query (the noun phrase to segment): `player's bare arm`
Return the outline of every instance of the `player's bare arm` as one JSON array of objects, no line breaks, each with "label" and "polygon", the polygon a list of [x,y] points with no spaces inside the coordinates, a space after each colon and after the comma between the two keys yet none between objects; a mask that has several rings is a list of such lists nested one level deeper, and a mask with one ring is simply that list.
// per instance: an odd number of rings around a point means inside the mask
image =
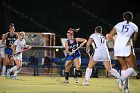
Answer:
[{"label": "player's bare arm", "polygon": [[114,27],[109,34],[108,36],[109,38],[113,43],[114,45],[114,36],[116,33],[116,29]]}]

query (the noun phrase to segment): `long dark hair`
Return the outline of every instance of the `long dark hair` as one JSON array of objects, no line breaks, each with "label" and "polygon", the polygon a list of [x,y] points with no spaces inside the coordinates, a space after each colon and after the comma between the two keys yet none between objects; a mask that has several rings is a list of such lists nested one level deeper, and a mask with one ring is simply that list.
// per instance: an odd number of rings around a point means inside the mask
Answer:
[{"label": "long dark hair", "polygon": [[10,23],[9,28],[10,30],[11,27],[15,27],[14,23]]}]

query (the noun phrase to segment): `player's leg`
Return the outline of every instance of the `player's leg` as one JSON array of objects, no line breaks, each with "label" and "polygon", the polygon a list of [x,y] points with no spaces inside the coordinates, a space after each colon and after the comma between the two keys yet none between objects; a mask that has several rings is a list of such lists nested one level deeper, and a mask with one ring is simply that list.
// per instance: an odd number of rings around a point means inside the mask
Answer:
[{"label": "player's leg", "polygon": [[129,67],[125,70],[126,71],[122,73],[124,73],[120,79],[124,82],[124,91],[127,93],[129,92],[128,88],[129,90],[129,77],[134,73],[136,73],[135,69],[136,67],[136,62],[135,64],[136,60],[135,62],[135,56],[131,53],[129,57],[125,58],[126,61]]},{"label": "player's leg", "polygon": [[4,58],[0,57],[0,71],[2,68],[2,66]]},{"label": "player's leg", "polygon": [[69,83],[69,72],[71,67],[72,61],[70,60],[68,61],[66,61],[65,66],[65,70],[64,74],[65,78],[64,83],[67,83],[65,84]]},{"label": "player's leg", "polygon": [[10,60],[12,53],[13,55],[13,50],[10,48],[5,48],[5,59],[2,71],[2,75],[6,73],[7,69],[9,69],[10,65],[9,67],[9,64],[11,60],[11,58]]},{"label": "player's leg", "polygon": [[11,68],[11,69],[7,71],[7,77],[10,77],[10,73],[15,71],[19,69],[18,68],[22,67],[21,66],[21,64],[20,60],[15,60],[16,65]]},{"label": "player's leg", "polygon": [[97,63],[92,59],[90,59],[88,65],[87,69],[86,67],[85,79],[82,85],[86,85],[85,86],[89,85],[89,83],[90,77],[92,73],[92,70],[93,66]]},{"label": "player's leg", "polygon": [[14,71],[14,74],[12,79],[18,79],[17,76],[20,71],[21,71],[22,65],[22,61],[20,60],[18,60],[19,65],[17,70]]},{"label": "player's leg", "polygon": [[7,66],[9,62],[9,58],[8,54],[5,54],[5,57],[3,63],[2,71],[2,75],[0,76],[5,76],[6,70],[6,66]]},{"label": "player's leg", "polygon": [[80,71],[81,62],[81,58],[75,58],[74,60],[74,64],[76,68],[75,69],[75,73],[74,80],[75,78],[75,83],[78,83],[79,82],[78,77],[79,73],[80,75],[81,69]]},{"label": "player's leg", "polygon": [[103,62],[103,63],[107,71],[117,78],[121,77],[120,76],[120,75],[116,69],[112,68],[111,63],[110,61],[107,61]]},{"label": "player's leg", "polygon": [[[123,57],[117,57],[119,62],[121,66],[121,76],[120,77],[124,76],[125,74],[125,72],[128,67],[128,65],[126,61]],[[117,83],[118,81],[118,84],[119,90],[122,91],[123,82],[125,82],[125,79],[122,83],[122,80],[118,79]],[[127,82],[127,81],[126,80],[126,82]]]}]

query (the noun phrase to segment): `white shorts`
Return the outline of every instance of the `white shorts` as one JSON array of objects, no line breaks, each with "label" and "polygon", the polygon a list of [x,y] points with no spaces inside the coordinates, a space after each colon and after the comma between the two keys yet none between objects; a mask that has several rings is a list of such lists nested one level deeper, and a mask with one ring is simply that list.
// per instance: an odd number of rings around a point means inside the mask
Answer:
[{"label": "white shorts", "polygon": [[5,48],[0,48],[0,58],[5,58]]},{"label": "white shorts", "polygon": [[13,58],[16,62],[17,59],[18,61],[22,61],[22,54],[18,54],[20,55],[14,55]]},{"label": "white shorts", "polygon": [[94,55],[93,58],[94,61],[110,61],[110,57],[109,54],[108,49],[95,49]]},{"label": "white shorts", "polygon": [[131,46],[124,46],[122,47],[118,46],[114,46],[114,56],[121,56],[128,57],[130,55],[131,51]]}]

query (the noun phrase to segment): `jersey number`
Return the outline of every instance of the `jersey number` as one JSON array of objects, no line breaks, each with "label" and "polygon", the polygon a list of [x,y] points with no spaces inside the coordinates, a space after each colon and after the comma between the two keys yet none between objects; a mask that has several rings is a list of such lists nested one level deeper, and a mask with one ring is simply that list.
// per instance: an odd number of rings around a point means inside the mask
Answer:
[{"label": "jersey number", "polygon": [[104,43],[105,42],[105,38],[102,36],[99,38],[101,39],[101,43]]},{"label": "jersey number", "polygon": [[128,25],[123,25],[122,29],[122,33],[124,33],[128,32],[129,28],[128,29]]},{"label": "jersey number", "polygon": [[10,40],[9,45],[12,45],[14,42],[15,41],[11,41]]}]

